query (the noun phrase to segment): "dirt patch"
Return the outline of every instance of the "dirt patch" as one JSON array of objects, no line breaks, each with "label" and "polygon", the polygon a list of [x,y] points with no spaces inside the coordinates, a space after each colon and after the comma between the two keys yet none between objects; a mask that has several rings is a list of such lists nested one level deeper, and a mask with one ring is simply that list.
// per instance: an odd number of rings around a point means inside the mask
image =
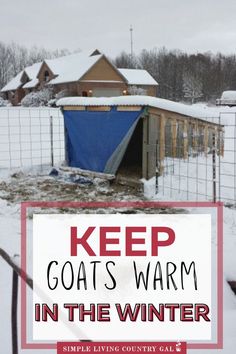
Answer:
[{"label": "dirt patch", "polygon": [[[69,181],[67,176],[56,178],[48,176],[25,174],[20,173],[12,175],[7,181],[0,182],[0,198],[6,200],[10,203],[18,204],[23,201],[67,201],[90,202],[94,201],[99,202],[132,201],[147,201],[140,190],[130,187],[96,179],[90,184],[80,184]],[[167,208],[152,208],[148,209],[145,209],[145,213],[172,213],[177,211],[175,210],[171,210]],[[123,208],[119,210],[120,213],[144,213],[143,208],[136,208],[131,210],[127,208]],[[101,208],[96,209],[96,213],[117,212],[118,210],[110,208],[108,209]],[[69,212],[68,208],[62,208],[59,212]],[[83,209],[83,213],[90,212],[92,211],[89,209]]]}]

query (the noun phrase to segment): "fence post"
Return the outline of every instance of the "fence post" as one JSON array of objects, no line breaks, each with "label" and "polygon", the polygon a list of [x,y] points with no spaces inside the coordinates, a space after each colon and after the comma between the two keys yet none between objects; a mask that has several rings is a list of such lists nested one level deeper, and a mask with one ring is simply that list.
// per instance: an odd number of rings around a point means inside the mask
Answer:
[{"label": "fence post", "polygon": [[213,201],[215,204],[216,200],[216,140],[215,133],[213,133],[212,140],[212,144],[213,148],[212,151],[212,165],[213,171],[212,169],[213,177]]},{"label": "fence post", "polygon": [[156,143],[156,189],[155,187],[156,191],[156,194],[158,194],[159,190],[159,181],[158,179],[160,175],[160,158],[159,154],[160,156],[159,147],[159,141],[157,138]]},{"label": "fence post", "polygon": [[17,322],[17,318],[18,298],[18,275],[14,269],[13,269],[12,288],[12,300],[11,317],[12,337],[12,354],[18,354],[18,339]]},{"label": "fence post", "polygon": [[50,116],[50,135],[51,151],[51,165],[53,168],[54,164],[54,153],[53,138],[53,118],[51,114]]}]

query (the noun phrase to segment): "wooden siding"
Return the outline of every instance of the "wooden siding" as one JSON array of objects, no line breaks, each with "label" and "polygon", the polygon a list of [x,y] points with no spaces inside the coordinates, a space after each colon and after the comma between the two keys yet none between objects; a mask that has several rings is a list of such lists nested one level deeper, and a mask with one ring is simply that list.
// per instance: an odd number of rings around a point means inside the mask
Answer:
[{"label": "wooden siding", "polygon": [[80,79],[80,81],[89,80],[101,80],[120,81],[121,83],[125,83],[125,81],[121,75],[119,73],[109,62],[105,57],[103,57]]},{"label": "wooden siding", "polygon": [[[196,154],[204,153],[206,156],[210,148],[211,140],[210,138],[211,134],[215,134],[218,146],[220,147],[218,154],[223,156],[224,152],[224,147],[222,135],[223,135],[224,127],[212,122],[205,121],[201,119],[189,117],[173,112],[168,111],[161,109],[150,107],[148,110],[150,118],[155,122],[158,118],[160,128],[150,127],[150,121],[148,129],[157,129],[158,142],[159,148],[158,165],[159,163],[159,174],[162,175],[164,171],[164,158],[169,157],[187,159],[191,153]],[[144,159],[144,174],[143,177],[153,175],[153,166],[148,168],[149,170],[151,167],[151,171],[146,172],[147,164]],[[153,164],[155,159],[151,158],[153,162],[149,161],[149,165]],[[144,132],[145,137],[149,136]],[[145,159],[145,151],[144,153],[144,157]]]}]

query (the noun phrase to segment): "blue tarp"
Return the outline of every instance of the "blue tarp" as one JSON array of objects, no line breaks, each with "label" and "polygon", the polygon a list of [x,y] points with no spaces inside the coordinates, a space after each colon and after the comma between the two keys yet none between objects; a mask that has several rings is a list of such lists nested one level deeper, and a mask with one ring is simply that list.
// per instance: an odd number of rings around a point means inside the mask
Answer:
[{"label": "blue tarp", "polygon": [[78,167],[82,169],[100,172],[115,173],[121,161],[137,123],[142,112],[127,112],[117,111],[114,107],[112,110],[107,112],[79,111],[64,111],[64,116],[66,132],[67,157],[69,166],[74,167]]}]

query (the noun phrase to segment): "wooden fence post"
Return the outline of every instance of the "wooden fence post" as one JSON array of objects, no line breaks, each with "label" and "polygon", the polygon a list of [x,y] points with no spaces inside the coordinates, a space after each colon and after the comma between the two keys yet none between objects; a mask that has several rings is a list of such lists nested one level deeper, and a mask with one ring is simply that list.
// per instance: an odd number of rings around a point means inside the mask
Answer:
[{"label": "wooden fence post", "polygon": [[175,158],[176,156],[177,139],[177,121],[178,120],[175,119],[171,120],[171,128],[172,144],[172,157]]},{"label": "wooden fence post", "polygon": [[188,159],[188,123],[186,119],[184,121],[183,138],[183,151],[184,159]]},{"label": "wooden fence post", "polygon": [[205,156],[207,156],[208,152],[208,139],[209,135],[208,130],[208,126],[207,124],[204,128],[204,148]]},{"label": "wooden fence post", "polygon": [[160,149],[160,155],[159,153],[160,159],[160,175],[162,175],[164,171],[164,167],[163,162],[165,158],[165,115],[163,114],[161,114],[160,121],[160,137],[159,141],[160,141],[159,145]]},{"label": "wooden fence post", "polygon": [[193,151],[196,153],[198,153],[198,125],[195,121],[193,124]]}]

